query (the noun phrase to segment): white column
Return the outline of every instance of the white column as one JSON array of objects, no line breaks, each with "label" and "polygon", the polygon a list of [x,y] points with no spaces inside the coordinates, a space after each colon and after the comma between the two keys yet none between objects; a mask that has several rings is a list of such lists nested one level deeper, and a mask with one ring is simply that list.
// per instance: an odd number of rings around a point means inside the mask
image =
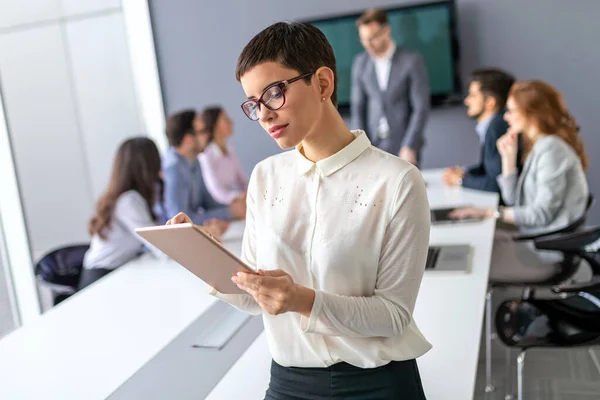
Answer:
[{"label": "white column", "polygon": [[161,89],[148,2],[147,0],[122,0],[122,7],[126,30],[134,81],[141,119],[147,135],[154,140],[161,152],[165,150],[168,146],[167,140],[164,131],[165,120]]},{"label": "white column", "polygon": [[17,313],[16,322],[22,324],[26,324],[39,316],[40,312],[39,303],[27,233],[19,190],[18,183],[11,150],[11,144],[4,111],[4,105],[0,91],[0,186],[2,194],[0,198],[0,222],[6,247],[9,274],[7,278],[9,287],[11,278],[16,299]]}]

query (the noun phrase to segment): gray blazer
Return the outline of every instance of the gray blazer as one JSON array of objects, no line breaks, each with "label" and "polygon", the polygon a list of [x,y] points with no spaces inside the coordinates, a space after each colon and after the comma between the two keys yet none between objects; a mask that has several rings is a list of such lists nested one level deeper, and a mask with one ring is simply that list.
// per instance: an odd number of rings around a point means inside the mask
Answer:
[{"label": "gray blazer", "polygon": [[[374,145],[397,156],[402,146],[406,146],[416,151],[418,156],[425,142],[423,132],[430,107],[430,90],[426,67],[423,58],[420,54],[397,47],[392,59],[389,81],[386,91],[382,92],[378,84],[374,62],[367,53],[358,54],[354,61],[352,71],[351,104],[352,124],[351,129],[364,129]],[[378,129],[379,121],[384,115],[387,119],[390,130],[389,136],[385,139],[378,139]]]},{"label": "gray blazer", "polygon": [[567,226],[583,215],[585,211],[589,190],[580,159],[570,145],[555,135],[548,135],[537,140],[526,160],[521,174],[519,178],[515,174],[507,177],[499,176],[498,181],[504,201],[508,206],[514,206],[515,224],[523,234],[537,234],[557,230]]}]

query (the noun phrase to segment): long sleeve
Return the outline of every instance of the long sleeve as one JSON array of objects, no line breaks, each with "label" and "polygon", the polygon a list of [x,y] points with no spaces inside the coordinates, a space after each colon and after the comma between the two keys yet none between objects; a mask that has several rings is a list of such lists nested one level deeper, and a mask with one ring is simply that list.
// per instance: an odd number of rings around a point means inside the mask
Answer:
[{"label": "long sleeve", "polygon": [[500,190],[498,183],[497,178],[502,172],[502,160],[496,144],[497,140],[506,132],[506,125],[501,119],[499,123],[491,123],[485,136],[484,149],[482,156],[481,164],[472,169],[468,170],[463,179],[462,187],[493,192],[499,192]]},{"label": "long sleeve", "polygon": [[470,175],[483,175],[485,172],[484,168],[483,163],[478,163],[480,164],[473,165],[466,168],[465,172],[465,176]]},{"label": "long sleeve", "polygon": [[518,181],[518,176],[516,172],[512,174],[507,176],[500,175],[496,178],[501,191],[501,196],[504,203],[508,206],[513,206],[515,203],[516,193]]},{"label": "long sleeve", "polygon": [[236,178],[237,184],[241,191],[247,191],[249,181],[248,177],[241,164],[238,158],[232,152],[232,156],[234,157],[235,168],[236,172]]},{"label": "long sleeve", "polygon": [[199,155],[199,161],[201,166],[203,179],[206,187],[213,197],[216,200],[223,204],[229,204],[231,201],[228,196],[229,194],[224,185],[223,186],[217,175],[216,168],[214,165],[214,161],[205,150],[205,152]]},{"label": "long sleeve", "polygon": [[183,175],[178,169],[176,165],[163,169],[165,186],[164,193],[164,208],[167,219],[171,218],[180,212],[187,214],[195,224],[202,225],[207,217],[200,209],[193,209],[190,200],[190,188]]},{"label": "long sleeve", "polygon": [[355,129],[366,130],[366,94],[362,82],[360,78],[363,71],[361,67],[361,57],[360,55],[355,58],[353,63],[352,70],[351,95],[351,129]]},{"label": "long sleeve", "polygon": [[[248,178],[233,150],[229,148],[229,154],[220,161],[214,153],[209,153],[208,150],[199,156],[204,181],[209,192],[216,201],[222,204],[230,204],[240,193],[247,190],[248,182]],[[229,186],[234,186],[238,189],[233,189]]]},{"label": "long sleeve", "polygon": [[232,217],[229,207],[215,200],[204,183],[204,179],[200,177],[201,202],[201,206],[203,210],[204,219],[220,219],[230,221]]},{"label": "long sleeve", "polygon": [[564,202],[566,196],[565,191],[567,187],[567,171],[570,165],[570,160],[566,155],[559,151],[546,151],[540,155],[537,163],[531,166],[529,173],[535,173],[536,191],[534,203],[513,207],[515,222],[516,226],[533,227],[542,227],[551,223]]},{"label": "long sleeve", "polygon": [[113,218],[122,225],[142,243],[155,257],[163,259],[168,257],[163,252],[135,233],[136,228],[153,226],[157,224],[152,218],[148,205],[142,196],[138,192],[132,191],[121,194],[116,204]]},{"label": "long sleeve", "polygon": [[308,333],[316,333],[329,336],[360,337],[388,337],[399,336],[412,323],[412,315],[425,267],[430,232],[430,216],[425,183],[415,167],[401,177],[396,192],[394,206],[391,211],[391,221],[387,227],[381,249],[376,283],[373,295],[368,297],[345,296],[316,291],[315,299],[310,318],[301,317],[302,329]]},{"label": "long sleeve", "polygon": [[410,81],[409,96],[412,113],[411,113],[407,129],[402,145],[404,147],[408,147],[413,149],[423,143],[423,137],[425,125],[428,117],[430,106],[430,90],[428,77],[426,68],[422,55],[416,55],[413,66],[410,71]]},{"label": "long sleeve", "polygon": [[[254,217],[255,213],[255,207],[256,185],[253,185],[254,173],[250,179],[249,189],[247,197],[247,209],[245,227],[243,239],[241,259],[252,268],[256,268],[256,244],[255,221]],[[250,294],[233,295],[229,294],[223,294],[208,285],[208,293],[228,303],[242,311],[254,315],[258,315],[262,313],[262,309]]]}]

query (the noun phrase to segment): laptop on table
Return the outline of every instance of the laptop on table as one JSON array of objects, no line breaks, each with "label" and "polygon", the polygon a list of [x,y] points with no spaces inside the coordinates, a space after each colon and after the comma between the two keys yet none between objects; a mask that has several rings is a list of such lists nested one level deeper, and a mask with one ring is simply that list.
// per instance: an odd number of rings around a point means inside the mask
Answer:
[{"label": "laptop on table", "polygon": [[470,222],[478,222],[483,220],[483,217],[472,217],[461,219],[454,219],[449,216],[451,212],[459,208],[473,207],[469,205],[464,205],[462,206],[458,206],[447,208],[430,209],[431,217],[431,225],[437,225],[448,224]]},{"label": "laptop on table", "polygon": [[440,245],[438,246],[430,246],[428,252],[426,264],[426,271],[438,271],[461,272],[469,272],[471,263],[470,262],[470,257],[471,249],[469,245]]}]

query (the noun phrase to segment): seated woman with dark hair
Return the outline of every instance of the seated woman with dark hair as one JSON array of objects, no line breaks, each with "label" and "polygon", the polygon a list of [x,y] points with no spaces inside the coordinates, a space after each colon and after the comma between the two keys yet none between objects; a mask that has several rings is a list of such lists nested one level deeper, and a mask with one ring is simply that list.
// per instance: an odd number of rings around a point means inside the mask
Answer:
[{"label": "seated woman with dark hair", "polygon": [[202,116],[207,130],[209,134],[209,144],[204,151],[199,156],[199,160],[201,164],[204,180],[209,191],[213,198],[219,202],[225,204],[229,204],[236,198],[245,194],[248,184],[248,178],[232,148],[228,144],[228,139],[232,134],[232,121],[224,110],[220,106],[204,108]]},{"label": "seated woman with dark hair", "polygon": [[108,187],[98,202],[95,214],[90,221],[88,229],[92,237],[91,246],[85,256],[78,290],[82,289],[115,269],[132,260],[147,248],[157,257],[165,257],[164,253],[150,245],[135,233],[136,228],[158,224],[157,218],[153,211],[153,205],[162,201],[161,160],[158,149],[152,140],[144,137],[137,137],[124,141],[119,148],[113,164],[112,173]]}]

